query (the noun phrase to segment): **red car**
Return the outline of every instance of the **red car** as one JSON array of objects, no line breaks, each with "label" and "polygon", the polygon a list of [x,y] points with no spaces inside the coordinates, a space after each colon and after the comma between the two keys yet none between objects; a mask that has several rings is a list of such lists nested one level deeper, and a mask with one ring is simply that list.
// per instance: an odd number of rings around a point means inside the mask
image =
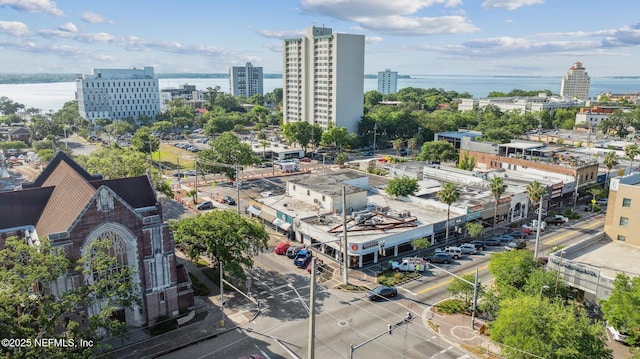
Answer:
[{"label": "red car", "polygon": [[286,254],[287,251],[290,246],[290,244],[285,242],[281,242],[275,247],[274,252],[279,255],[283,255]]},{"label": "red car", "polygon": [[307,157],[302,157],[304,158],[300,158],[300,162],[311,162],[311,159]]},{"label": "red car", "polygon": [[517,231],[520,231],[528,235],[532,234],[532,230],[528,228],[518,228]]}]

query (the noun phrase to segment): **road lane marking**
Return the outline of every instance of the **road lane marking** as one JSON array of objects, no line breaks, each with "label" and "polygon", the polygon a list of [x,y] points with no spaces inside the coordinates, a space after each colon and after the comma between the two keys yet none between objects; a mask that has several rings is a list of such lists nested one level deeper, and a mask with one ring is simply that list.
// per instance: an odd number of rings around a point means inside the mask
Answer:
[{"label": "road lane marking", "polygon": [[[417,292],[417,295],[423,294],[427,292],[445,285],[450,283],[454,280],[453,279],[449,279],[445,281],[434,285],[430,287],[423,289]],[[479,268],[478,269],[478,270],[482,270],[487,269],[489,265],[488,264]],[[468,272],[461,275],[462,276],[475,273],[475,270],[473,270]]]},{"label": "road lane marking", "polygon": [[561,240],[569,237],[576,234],[576,230],[579,229],[589,229],[603,224],[603,222],[599,220],[598,220],[586,226],[577,228],[575,229],[569,229],[569,231],[554,238],[543,242],[544,245],[549,245]]}]

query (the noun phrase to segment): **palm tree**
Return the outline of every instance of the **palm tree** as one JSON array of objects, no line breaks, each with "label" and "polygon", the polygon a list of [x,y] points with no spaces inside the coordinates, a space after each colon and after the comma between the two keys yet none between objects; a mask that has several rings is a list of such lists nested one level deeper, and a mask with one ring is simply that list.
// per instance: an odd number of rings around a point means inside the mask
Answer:
[{"label": "palm tree", "polygon": [[603,159],[603,163],[608,169],[607,175],[605,183],[605,189],[607,188],[611,171],[613,167],[614,167],[619,163],[618,158],[618,157],[615,151],[611,151],[604,154]]},{"label": "palm tree", "polygon": [[418,142],[417,138],[413,137],[414,138],[410,138],[407,142],[407,146],[412,152],[412,158],[415,158],[418,146]]},{"label": "palm tree", "polygon": [[451,205],[458,200],[460,196],[460,192],[454,184],[450,183],[447,183],[442,186],[442,188],[437,194],[441,201],[447,204],[447,215],[446,230],[446,234],[445,241],[448,241],[449,235],[449,231],[450,209]]},{"label": "palm tree", "polygon": [[489,186],[493,195],[495,200],[495,204],[493,222],[493,233],[495,230],[497,219],[497,214],[499,202],[501,196],[506,190],[508,186],[504,181],[503,177],[494,177],[489,181]]},{"label": "palm tree", "polygon": [[634,169],[633,168],[633,164],[634,158],[638,155],[640,155],[640,147],[636,144],[631,144],[624,149],[625,153],[626,156],[629,157],[630,161],[630,170]]},{"label": "palm tree", "polygon": [[403,140],[399,138],[392,141],[393,148],[396,150],[396,155],[399,155],[400,151],[402,148],[403,144]]},{"label": "palm tree", "polygon": [[266,156],[266,148],[268,144],[269,143],[265,140],[261,140],[260,143],[260,144],[263,148],[263,158],[267,157]]},{"label": "palm tree", "polygon": [[540,235],[540,228],[542,220],[542,198],[547,194],[547,188],[538,181],[537,180],[528,184],[525,191],[531,203],[539,203],[538,214],[538,219],[536,237],[534,252],[534,259],[537,259],[539,239]]}]

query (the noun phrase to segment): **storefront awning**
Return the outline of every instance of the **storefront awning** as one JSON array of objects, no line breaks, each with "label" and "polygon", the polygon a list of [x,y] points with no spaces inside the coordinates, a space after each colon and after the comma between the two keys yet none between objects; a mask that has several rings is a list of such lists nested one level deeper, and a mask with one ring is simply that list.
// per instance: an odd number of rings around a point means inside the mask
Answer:
[{"label": "storefront awning", "polygon": [[277,218],[271,223],[283,230],[287,231],[291,228],[291,224],[278,218]]},{"label": "storefront awning", "polygon": [[251,206],[247,207],[247,212],[255,216],[260,216],[261,212],[261,210],[254,206]]}]

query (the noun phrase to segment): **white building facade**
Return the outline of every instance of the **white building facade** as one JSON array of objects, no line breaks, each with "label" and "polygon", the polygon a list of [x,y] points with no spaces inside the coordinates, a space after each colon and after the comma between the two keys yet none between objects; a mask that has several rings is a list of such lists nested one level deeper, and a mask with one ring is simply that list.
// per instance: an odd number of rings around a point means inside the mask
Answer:
[{"label": "white building facade", "polygon": [[247,98],[249,98],[256,94],[263,95],[263,67],[254,67],[251,62],[247,62],[244,66],[234,66],[229,69],[229,82],[231,94],[234,96],[241,96]]},{"label": "white building facade", "polygon": [[76,79],[77,90],[76,95],[80,116],[92,122],[98,119],[105,119],[116,120],[130,118],[137,120],[141,115],[153,119],[160,113],[161,107],[159,84],[158,80],[155,76],[153,67],[144,67],[144,69],[93,69],[93,75],[78,75]]},{"label": "white building facade", "polygon": [[397,81],[398,73],[390,70],[389,68],[384,71],[378,72],[377,78],[378,84],[378,92],[385,94],[392,94],[397,92]]},{"label": "white building facade", "polygon": [[331,28],[313,26],[307,29],[306,35],[300,38],[285,39],[283,43],[283,123],[288,123],[304,121],[313,124],[317,124],[326,130],[330,125],[347,128],[347,132],[356,132],[358,123],[363,115],[364,75],[364,36],[360,35],[333,33]]},{"label": "white building facade", "polygon": [[585,100],[589,99],[590,82],[590,78],[581,62],[577,62],[568,70],[567,74],[563,78],[561,84],[561,96],[567,98],[576,98],[581,100]]}]

